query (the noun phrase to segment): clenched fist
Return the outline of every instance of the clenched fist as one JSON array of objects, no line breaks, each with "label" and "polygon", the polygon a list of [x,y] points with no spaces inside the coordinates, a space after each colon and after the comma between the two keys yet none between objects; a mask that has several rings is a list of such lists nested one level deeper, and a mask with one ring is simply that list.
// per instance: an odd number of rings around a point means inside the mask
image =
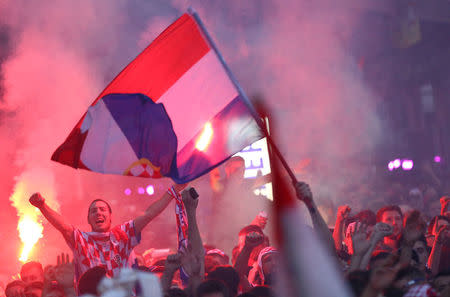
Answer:
[{"label": "clenched fist", "polygon": [[308,184],[304,182],[296,182],[298,183],[294,184],[296,190],[297,198],[305,202],[312,201],[313,196],[312,193],[312,192]]},{"label": "clenched fist", "polygon": [[348,205],[338,206],[337,216],[337,220],[342,221],[346,220],[349,216],[351,211],[351,209]]},{"label": "clenched fist", "polygon": [[[187,212],[191,211],[195,211],[196,207],[197,208],[199,202],[198,198],[197,200],[198,195],[194,189],[195,188],[187,188],[181,192],[182,200],[185,206]],[[197,194],[197,197],[194,197],[193,194]]]},{"label": "clenched fist", "polygon": [[29,201],[32,205],[38,208],[40,208],[44,205],[45,201],[44,197],[39,193],[35,193],[30,197]]}]

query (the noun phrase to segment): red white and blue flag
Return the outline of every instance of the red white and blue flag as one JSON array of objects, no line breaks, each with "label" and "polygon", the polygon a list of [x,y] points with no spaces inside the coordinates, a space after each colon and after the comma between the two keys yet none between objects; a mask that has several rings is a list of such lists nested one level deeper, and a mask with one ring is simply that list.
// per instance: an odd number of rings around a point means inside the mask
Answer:
[{"label": "red white and blue flag", "polygon": [[92,104],[64,142],[52,155],[53,160],[75,168],[80,168],[103,173],[156,178],[166,176],[178,183],[185,183],[206,173],[240,150],[263,137],[261,132],[246,103],[231,80],[213,48],[192,15],[184,14],[166,29],[113,80]]}]

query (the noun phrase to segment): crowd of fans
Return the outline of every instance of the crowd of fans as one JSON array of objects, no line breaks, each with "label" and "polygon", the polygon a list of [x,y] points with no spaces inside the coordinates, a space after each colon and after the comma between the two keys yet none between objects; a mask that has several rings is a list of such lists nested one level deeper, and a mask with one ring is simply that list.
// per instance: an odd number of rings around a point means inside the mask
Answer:
[{"label": "crowd of fans", "polygon": [[[276,296],[277,271],[280,267],[281,252],[264,232],[268,217],[262,212],[253,221],[249,218],[250,225],[244,226],[236,236],[236,244],[231,255],[227,255],[220,247],[203,243],[196,221],[198,200],[189,191],[179,188],[186,209],[188,228],[187,233],[188,247],[185,251],[171,254],[154,252],[146,255],[127,254],[129,264],[111,268],[112,261],[105,260],[110,250],[103,250],[100,254],[89,247],[89,236],[96,232],[84,233],[77,229],[66,231],[52,215],[47,215],[42,196],[34,195],[30,200],[63,235],[74,251],[83,246],[90,255],[85,259],[75,252],[73,261],[66,255],[57,256],[56,265],[44,267],[38,262],[29,262],[23,265],[20,274],[20,280],[15,280],[6,285],[5,297],[65,297],[81,295],[98,296],[108,296],[107,288],[118,288],[104,279],[115,279],[116,284],[128,283],[129,291],[116,291],[114,296],[145,296],[144,284],[139,285],[138,277],[130,272],[120,280],[118,270],[127,266],[140,273],[150,274],[158,280],[153,284],[160,289],[162,296],[225,297],[259,297]],[[311,216],[314,230],[335,261],[354,296],[387,296],[450,296],[450,196],[444,196],[438,200],[440,207],[439,215],[431,216],[429,207],[424,211],[410,207],[408,211],[403,211],[399,205],[383,205],[375,212],[369,209],[353,213],[350,205],[338,206],[334,227],[329,229],[317,208],[308,185],[301,183],[296,186],[297,198],[306,203]],[[122,238],[126,244],[122,249],[135,247],[133,242],[151,218],[136,218],[134,225],[128,222],[122,226],[122,230],[100,227],[106,224],[101,211],[112,213],[109,205],[103,200],[93,202],[89,209],[88,219],[93,231],[99,231],[105,234],[113,233],[112,238]],[[156,202],[157,212],[151,205],[148,210],[154,217],[168,204],[169,198]],[[149,286],[153,279],[148,278],[145,286]],[[80,265],[89,266],[80,272]],[[435,200],[426,202],[434,205]],[[416,204],[423,207],[423,202]],[[127,230],[131,226],[134,231]],[[92,261],[96,256],[98,261]],[[413,191],[411,195],[418,195]]]}]

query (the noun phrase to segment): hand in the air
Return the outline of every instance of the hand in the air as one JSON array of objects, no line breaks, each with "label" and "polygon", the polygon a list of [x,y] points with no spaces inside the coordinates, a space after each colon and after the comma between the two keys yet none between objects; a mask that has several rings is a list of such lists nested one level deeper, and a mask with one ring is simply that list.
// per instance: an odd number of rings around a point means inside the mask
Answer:
[{"label": "hand in the air", "polygon": [[393,228],[391,225],[384,223],[380,222],[375,225],[375,226],[371,236],[371,241],[374,243],[376,243],[381,240],[385,237],[391,235],[393,232]]},{"label": "hand in the air", "polygon": [[73,263],[69,261],[69,255],[67,254],[61,253],[63,254],[57,256],[57,264],[54,269],[55,276],[55,280],[61,285],[65,288],[69,288],[73,287],[74,283],[74,277],[75,273],[74,269],[74,265]]},{"label": "hand in the air", "polygon": [[298,182],[295,184],[296,194],[298,199],[306,202],[311,201],[312,201],[313,197],[312,192],[309,185],[307,183],[303,182]]},{"label": "hand in the air", "polygon": [[440,198],[441,210],[441,215],[445,216],[449,214],[450,198],[450,196],[444,196]]},{"label": "hand in the air", "polygon": [[29,198],[29,202],[34,206],[38,208],[40,208],[44,205],[45,201],[44,197],[39,193],[35,193]]},{"label": "hand in the air", "polygon": [[348,205],[338,206],[337,216],[337,220],[341,222],[348,218],[350,214],[351,210],[351,209]]},{"label": "hand in the air", "polygon": [[195,212],[199,202],[198,198],[194,198],[192,195],[191,190],[193,188],[187,188],[181,192],[182,200],[188,214],[190,212]]},{"label": "hand in the air", "polygon": [[367,252],[370,247],[370,242],[367,238],[367,226],[363,224],[359,223],[357,223],[354,230],[352,235],[351,236],[352,241],[353,253],[356,255],[362,256]]},{"label": "hand in the air", "polygon": [[247,234],[245,240],[245,247],[247,247],[252,248],[252,249],[261,244],[264,242],[264,235],[261,234],[257,232],[251,232]]}]

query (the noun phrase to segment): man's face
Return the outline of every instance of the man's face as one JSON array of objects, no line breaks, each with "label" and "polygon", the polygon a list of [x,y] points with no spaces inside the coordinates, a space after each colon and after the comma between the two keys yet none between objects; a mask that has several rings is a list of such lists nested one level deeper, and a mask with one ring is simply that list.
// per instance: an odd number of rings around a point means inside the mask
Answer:
[{"label": "man's face", "polygon": [[109,211],[108,205],[102,201],[95,201],[90,207],[88,213],[88,222],[91,226],[93,232],[106,232],[110,230],[111,224],[111,214]]},{"label": "man's face", "polygon": [[441,295],[442,296],[449,296],[444,294],[446,294],[450,293],[450,276],[441,276],[437,278],[433,281],[434,287]]},{"label": "man's face", "polygon": [[382,219],[380,220],[384,223],[391,225],[393,228],[393,232],[391,236],[393,238],[397,238],[400,234],[402,231],[402,219],[401,214],[394,210],[388,210],[390,211],[385,211],[382,215]]},{"label": "man's face", "polygon": [[42,271],[37,267],[32,267],[22,272],[21,277],[22,281],[23,281],[27,284],[29,284],[35,282],[43,282],[44,280],[44,276]]},{"label": "man's face", "polygon": [[267,275],[272,274],[277,264],[277,254],[275,253],[270,253],[268,254],[263,256],[262,260],[261,258],[262,266],[262,270],[264,275]]},{"label": "man's face", "polygon": [[416,241],[414,245],[413,244],[413,249],[417,254],[419,259],[418,268],[422,270],[425,270],[427,261],[429,256],[425,243],[421,241]]},{"label": "man's face", "polygon": [[211,272],[215,267],[222,265],[226,265],[229,263],[227,263],[225,258],[217,254],[208,254],[210,255],[205,255],[205,271]]}]

